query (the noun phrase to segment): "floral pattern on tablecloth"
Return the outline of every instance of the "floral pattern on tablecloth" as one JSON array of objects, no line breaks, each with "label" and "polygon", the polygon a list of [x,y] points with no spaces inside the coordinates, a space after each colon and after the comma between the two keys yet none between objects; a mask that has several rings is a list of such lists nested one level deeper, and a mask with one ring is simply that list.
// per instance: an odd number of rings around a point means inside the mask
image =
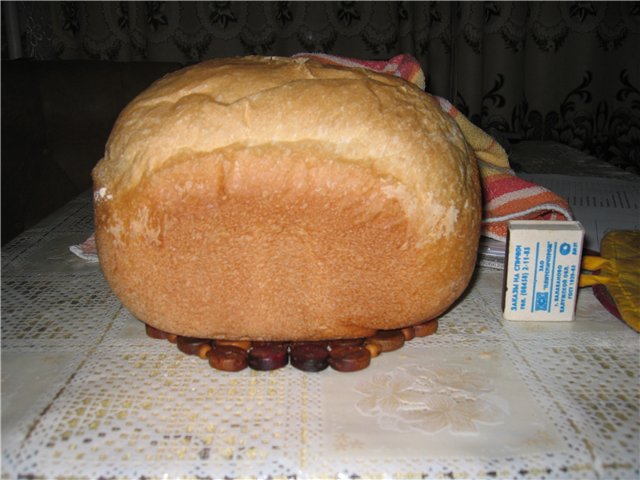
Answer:
[{"label": "floral pattern on tablecloth", "polygon": [[498,425],[502,423],[506,414],[503,408],[492,401],[490,395],[494,389],[492,380],[477,372],[453,365],[432,368],[413,365],[405,367],[399,367],[387,373],[374,375],[366,381],[360,382],[353,388],[365,396],[355,404],[361,414],[375,417],[380,428],[401,431],[409,429],[432,434],[449,428],[452,433],[473,434],[478,433],[477,424]]}]

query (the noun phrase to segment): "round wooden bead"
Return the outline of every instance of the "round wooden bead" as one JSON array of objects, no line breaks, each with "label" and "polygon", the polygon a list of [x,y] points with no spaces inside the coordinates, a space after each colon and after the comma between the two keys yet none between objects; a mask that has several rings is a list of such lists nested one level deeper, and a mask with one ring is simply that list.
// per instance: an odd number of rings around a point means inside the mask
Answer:
[{"label": "round wooden bead", "polygon": [[252,342],[248,340],[216,340],[214,345],[228,345],[235,346],[242,349],[246,351],[250,349],[252,345]]},{"label": "round wooden bead", "polygon": [[178,336],[176,341],[177,347],[180,351],[189,355],[198,355],[199,350],[200,346],[210,344],[210,340],[198,338]]},{"label": "round wooden bead", "polygon": [[272,345],[254,346],[248,353],[248,364],[252,369],[262,371],[269,371],[284,367],[288,362],[288,352],[287,348],[277,344]]},{"label": "round wooden bead", "polygon": [[166,335],[166,339],[170,342],[176,344],[177,342],[178,335],[167,333]]},{"label": "round wooden bead", "polygon": [[291,347],[290,358],[291,365],[300,370],[308,372],[314,372],[321,371],[327,368],[329,364],[329,352],[327,348],[321,344],[315,344],[309,343],[307,344],[294,345]]},{"label": "round wooden bead", "polygon": [[242,370],[247,367],[248,361],[246,352],[240,348],[233,346],[220,346],[214,348],[208,352],[208,360],[211,367],[219,370],[233,372]]},{"label": "round wooden bead", "polygon": [[212,347],[210,343],[206,343],[208,344],[202,344],[198,346],[196,354],[199,358],[203,359],[207,359],[209,353],[212,349]]},{"label": "round wooden bead", "polygon": [[287,349],[289,348],[290,342],[280,341],[273,341],[253,340],[255,341],[251,341],[251,348],[260,347],[271,347],[276,346]]},{"label": "round wooden bead", "polygon": [[377,357],[381,352],[382,354],[382,347],[380,343],[376,340],[372,338],[365,341],[364,347],[370,352],[372,358],[373,358]]},{"label": "round wooden bead", "polygon": [[371,338],[381,344],[382,352],[388,352],[396,350],[400,348],[404,345],[405,340],[405,336],[401,330],[380,330]]},{"label": "round wooden bead", "polygon": [[145,324],[145,331],[147,335],[148,336],[152,338],[159,339],[167,339],[168,333],[151,326],[147,324]]},{"label": "round wooden bead", "polygon": [[427,322],[413,326],[416,337],[425,337],[435,333],[438,327],[438,320],[432,320]]},{"label": "round wooden bead", "polygon": [[362,346],[344,346],[335,348],[330,351],[329,364],[334,370],[342,372],[351,372],[364,369],[370,365],[371,355],[368,349]]},{"label": "round wooden bead", "polygon": [[400,329],[403,334],[405,341],[409,341],[416,337],[415,332],[414,327],[410,326],[412,327],[407,327]]}]

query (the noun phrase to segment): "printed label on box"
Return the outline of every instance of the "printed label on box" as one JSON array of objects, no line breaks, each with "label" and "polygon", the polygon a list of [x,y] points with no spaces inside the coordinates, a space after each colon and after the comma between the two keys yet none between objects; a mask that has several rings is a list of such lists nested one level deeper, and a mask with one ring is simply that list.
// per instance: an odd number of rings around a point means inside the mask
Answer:
[{"label": "printed label on box", "polygon": [[578,288],[584,231],[579,222],[515,221],[510,223],[507,250],[507,266],[505,270],[505,285],[503,301],[503,310],[504,318],[510,320],[529,320],[564,321],[573,319]]}]

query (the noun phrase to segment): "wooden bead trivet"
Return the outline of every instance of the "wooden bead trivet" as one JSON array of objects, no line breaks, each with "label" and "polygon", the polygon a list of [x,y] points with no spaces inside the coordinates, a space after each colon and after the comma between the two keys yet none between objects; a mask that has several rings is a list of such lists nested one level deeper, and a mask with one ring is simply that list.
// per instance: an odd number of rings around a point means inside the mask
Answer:
[{"label": "wooden bead trivet", "polygon": [[146,334],[151,338],[167,340],[176,344],[178,349],[184,353],[208,360],[210,366],[218,370],[234,372],[249,368],[260,371],[269,371],[284,367],[289,363],[297,369],[308,372],[322,371],[328,367],[341,372],[349,372],[361,370],[369,366],[371,359],[383,353],[396,350],[415,337],[426,337],[436,332],[438,324],[436,319],[415,326],[394,330],[379,330],[374,336],[363,338],[305,342],[254,341],[242,340],[215,340],[180,336],[162,331],[146,324]]}]

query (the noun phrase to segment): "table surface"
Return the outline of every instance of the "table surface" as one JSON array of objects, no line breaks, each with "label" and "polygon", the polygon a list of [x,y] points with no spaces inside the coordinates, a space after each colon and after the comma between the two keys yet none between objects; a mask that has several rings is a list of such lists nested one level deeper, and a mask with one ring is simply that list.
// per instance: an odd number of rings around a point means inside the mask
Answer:
[{"label": "table surface", "polygon": [[147,338],[143,326],[114,297],[97,266],[72,255],[67,248],[84,240],[94,228],[89,195],[83,195],[2,249],[2,478],[23,476],[109,478],[333,477],[456,478],[638,478],[640,469],[639,336],[600,305],[589,289],[581,289],[574,323],[502,323],[500,311],[501,271],[479,268],[465,296],[441,319],[437,334],[408,342],[401,350],[381,354],[366,370],[347,374],[330,370],[306,374],[289,366],[272,372],[225,373],[210,368],[206,361],[184,355],[168,342]]},{"label": "table surface", "polygon": [[508,162],[517,173],[543,174],[552,173],[558,175],[585,176],[601,178],[620,179],[638,181],[638,176],[630,171],[626,171],[596,158],[589,154],[564,144],[553,141],[533,141],[530,140],[512,144]]}]

